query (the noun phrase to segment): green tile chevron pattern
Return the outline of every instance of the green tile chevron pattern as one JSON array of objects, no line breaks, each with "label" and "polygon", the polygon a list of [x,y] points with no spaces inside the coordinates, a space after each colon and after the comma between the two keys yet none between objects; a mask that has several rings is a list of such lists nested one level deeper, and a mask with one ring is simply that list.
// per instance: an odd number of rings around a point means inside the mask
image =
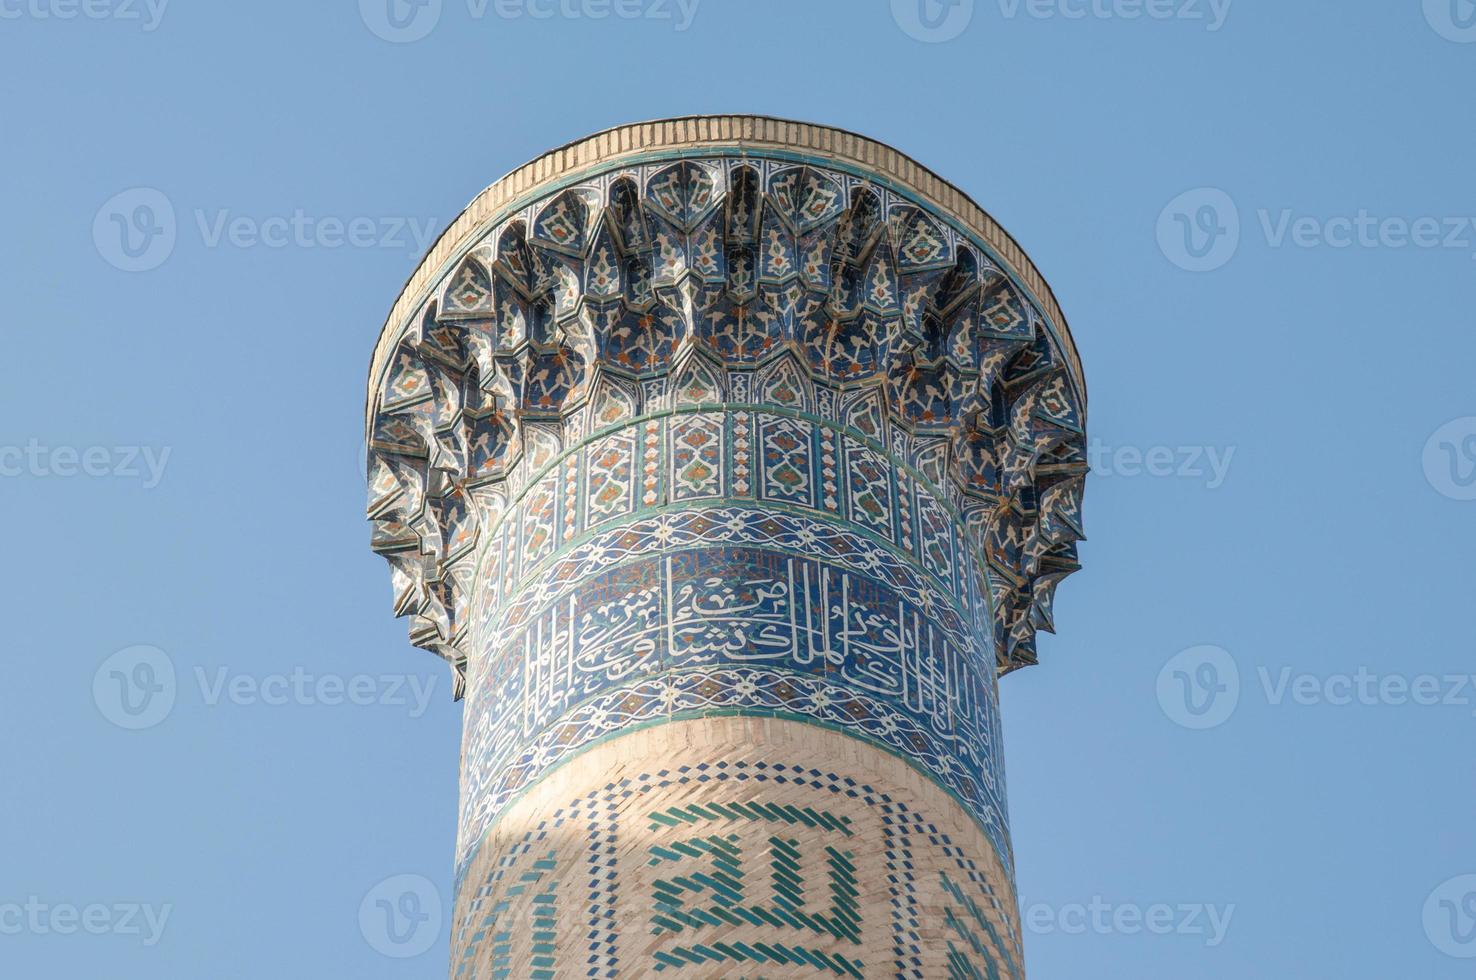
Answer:
[{"label": "green tile chevron pattern", "polygon": [[[493,952],[491,977],[495,980],[511,980],[514,976],[515,941],[526,939],[531,945],[527,959],[528,971],[525,975],[532,980],[553,980],[556,957],[556,881],[543,881],[557,869],[556,852],[551,851],[543,858],[533,862],[533,869],[521,875],[516,884],[509,888],[506,897],[492,908],[487,920],[487,929],[493,929]],[[496,930],[499,918],[503,920],[513,900],[532,891],[533,916],[530,931],[524,933],[519,929],[508,928]],[[510,926],[519,925],[514,921],[505,924]]]},{"label": "green tile chevron pattern", "polygon": [[989,949],[973,930],[977,928],[987,933],[995,948],[1003,951],[1013,974],[1018,967],[1001,941],[997,931],[975,902],[945,873],[940,873],[940,879],[944,889],[953,900],[963,906],[967,916],[967,921],[960,919],[952,905],[945,909],[945,923],[968,947],[968,951],[984,963],[986,972],[982,973],[973,964],[973,959],[950,940],[948,944],[949,980],[1002,980]]},{"label": "green tile chevron pattern", "polygon": [[[859,946],[862,940],[854,853],[827,845],[823,847],[826,871],[824,884],[806,882],[803,854],[816,847],[813,833],[805,840],[770,834],[763,843],[767,858],[768,901],[752,901],[739,833],[694,837],[649,847],[650,867],[698,862],[703,868],[652,880],[652,935],[674,934],[711,927],[749,927],[806,932]],[[838,976],[862,977],[862,960],[791,943],[750,941],[680,944],[654,953],[658,971],[723,961],[810,965]],[[850,819],[811,808],[750,801],[672,807],[650,814],[653,829],[719,821],[730,824],[781,823],[851,837]],[[806,886],[822,885],[829,899],[825,910],[811,911]]]},{"label": "green tile chevron pattern", "polygon": [[782,822],[811,828],[833,829],[850,836],[851,818],[844,816],[837,816],[808,807],[768,804],[758,801],[747,802],[691,804],[684,806],[674,806],[650,815],[653,826],[675,827],[683,823],[694,824],[700,821],[739,820]]}]

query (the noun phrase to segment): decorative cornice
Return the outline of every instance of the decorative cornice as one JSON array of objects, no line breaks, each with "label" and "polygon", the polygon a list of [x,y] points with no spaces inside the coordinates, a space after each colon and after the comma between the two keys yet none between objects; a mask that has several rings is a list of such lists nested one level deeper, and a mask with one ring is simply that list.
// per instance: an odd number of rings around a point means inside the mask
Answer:
[{"label": "decorative cornice", "polygon": [[842,131],[755,117],[701,117],[617,128],[549,153],[488,188],[437,242],[400,297],[375,351],[369,389],[370,507],[375,546],[394,568],[397,614],[412,616],[412,640],[461,665],[472,590],[470,575],[481,526],[536,469],[574,441],[613,421],[686,404],[732,401],[738,376],[755,404],[829,403],[834,418],[889,447],[895,459],[932,474],[987,559],[1000,671],[1035,662],[1035,629],[1049,629],[1055,585],[1075,568],[1085,470],[1085,395],[1079,359],[1049,289],[1017,245],[961,192],[888,147]]},{"label": "decorative cornice", "polygon": [[665,151],[732,148],[808,154],[843,166],[853,167],[895,184],[977,237],[1038,305],[1066,357],[1084,411],[1087,392],[1080,359],[1064,315],[1047,281],[1015,239],[966,193],[921,164],[888,145],[847,130],[761,115],[698,115],[640,122],[610,128],[547,152],[512,171],[483,190],[438,237],[399,294],[381,330],[370,366],[366,422],[375,409],[373,399],[397,336],[407,328],[433,290],[489,227],[532,195],[540,196],[557,184],[579,179],[582,175],[619,166],[630,158]]}]

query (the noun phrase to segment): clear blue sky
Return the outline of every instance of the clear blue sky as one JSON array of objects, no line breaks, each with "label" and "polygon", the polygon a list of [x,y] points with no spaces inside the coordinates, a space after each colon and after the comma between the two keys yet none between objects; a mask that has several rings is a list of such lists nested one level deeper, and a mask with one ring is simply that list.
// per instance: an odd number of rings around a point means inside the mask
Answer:
[{"label": "clear blue sky", "polygon": [[[1236,0],[1218,21],[1207,0],[1153,0],[1153,8],[1202,18],[1134,18],[1132,0],[978,0],[929,33],[913,0],[700,0],[686,29],[676,0],[563,0],[564,8],[447,0],[396,33],[382,0],[242,3],[0,0],[1,278],[0,488],[7,516],[0,588],[7,626],[0,771],[0,973],[7,977],[421,978],[445,975],[447,924],[420,956],[373,933],[373,889],[391,875],[420,875],[450,901],[460,719],[446,676],[390,616],[388,570],[369,552],[358,461],[366,367],[378,326],[421,251],[413,229],[446,224],[484,185],[545,149],[619,122],[704,111],[761,112],[846,126],[897,146],[969,191],[1020,240],[1055,286],[1087,366],[1097,470],[1087,492],[1085,570],[1061,588],[1057,636],[1042,638],[1042,665],[1003,680],[1012,821],[1033,979],[1469,978],[1476,866],[1476,688],[1447,678],[1476,671],[1471,627],[1476,463],[1476,195],[1476,51],[1467,0]],[[163,686],[175,671],[167,715],[128,714],[110,687],[121,678]]]}]

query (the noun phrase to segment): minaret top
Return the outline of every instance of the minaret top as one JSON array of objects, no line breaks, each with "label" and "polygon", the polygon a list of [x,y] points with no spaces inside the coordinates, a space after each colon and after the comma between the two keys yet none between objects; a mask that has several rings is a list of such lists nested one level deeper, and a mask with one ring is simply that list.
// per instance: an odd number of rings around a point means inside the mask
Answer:
[{"label": "minaret top", "polygon": [[[1079,356],[1052,292],[1022,249],[968,195],[888,146],[842,130],[757,116],[701,116],[632,124],[596,134],[541,156],[485,189],[437,240],[398,298],[376,346],[369,378],[367,433],[374,548],[392,562],[397,614],[413,616],[412,639],[461,667],[471,622],[478,540],[565,456],[604,431],[696,410],[773,410],[847,432],[887,458],[884,466],[940,502],[936,513],[905,515],[895,532],[902,538],[941,522],[961,528],[960,562],[988,593],[995,656],[1001,672],[1035,662],[1035,630],[1051,628],[1055,586],[1075,569],[1086,461],[1086,393]],[[662,506],[658,489],[642,506]]]},{"label": "minaret top", "polygon": [[983,241],[1037,305],[1066,356],[1083,413],[1086,409],[1086,384],[1079,357],[1065,317],[1047,281],[1021,246],[970,196],[917,161],[886,144],[841,128],[759,115],[693,115],[626,124],[606,129],[544,153],[487,186],[437,238],[401,291],[384,323],[371,363],[367,413],[374,413],[374,392],[396,340],[442,280],[489,227],[527,201],[586,174],[613,169],[637,159],[707,150],[771,152],[798,154],[863,171],[874,178],[883,178],[962,225]]}]

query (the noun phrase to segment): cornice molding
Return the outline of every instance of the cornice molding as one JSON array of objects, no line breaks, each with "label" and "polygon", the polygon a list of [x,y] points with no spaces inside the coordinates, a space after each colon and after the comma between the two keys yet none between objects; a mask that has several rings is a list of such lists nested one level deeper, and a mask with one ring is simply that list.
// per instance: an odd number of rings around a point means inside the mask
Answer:
[{"label": "cornice molding", "polygon": [[399,294],[380,332],[370,366],[366,428],[374,410],[373,396],[396,342],[432,294],[436,284],[451,272],[486,230],[530,196],[542,196],[551,186],[619,166],[646,153],[703,147],[803,152],[888,179],[962,227],[986,245],[1039,307],[1065,354],[1083,413],[1087,410],[1087,392],[1080,359],[1065,317],[1049,284],[1020,245],[970,196],[917,161],[886,144],[844,129],[760,115],[697,115],[626,124],[584,137],[536,157],[485,188],[437,238]]}]

